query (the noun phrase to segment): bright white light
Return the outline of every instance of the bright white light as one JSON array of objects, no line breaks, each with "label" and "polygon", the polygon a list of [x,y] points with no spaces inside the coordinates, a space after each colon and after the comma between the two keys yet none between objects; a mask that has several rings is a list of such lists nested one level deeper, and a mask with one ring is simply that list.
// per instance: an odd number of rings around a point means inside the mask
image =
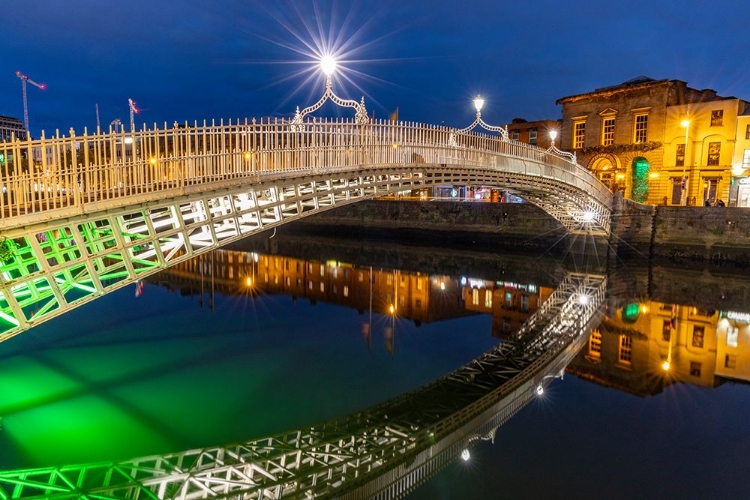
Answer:
[{"label": "bright white light", "polygon": [[557,131],[555,130],[551,130],[549,133],[550,138],[552,141],[553,143],[556,139],[557,135]]},{"label": "bright white light", "polygon": [[468,461],[470,458],[470,454],[469,450],[465,448],[461,453],[461,457],[464,461]]},{"label": "bright white light", "polygon": [[132,144],[133,142],[133,138],[131,137],[125,137],[124,142],[126,144]]},{"label": "bright white light", "polygon": [[322,70],[327,77],[330,77],[335,72],[337,65],[335,59],[329,55],[325,55],[320,61],[320,65]]},{"label": "bright white light", "polygon": [[685,128],[689,127],[690,123],[691,122],[687,119],[683,119],[681,122],[681,126],[684,128]]},{"label": "bright white light", "polygon": [[589,301],[589,297],[586,295],[580,295],[579,298],[579,303],[582,305],[584,305],[588,304]]},{"label": "bright white light", "polygon": [[445,283],[443,282],[440,283],[440,288],[441,290],[445,290]]},{"label": "bright white light", "polygon": [[594,218],[594,213],[590,211],[586,211],[583,215],[583,220],[587,222],[589,222],[593,220]]},{"label": "bright white light", "polygon": [[536,389],[536,393],[541,396],[544,392],[544,388],[543,388],[542,384],[539,384]]},{"label": "bright white light", "polygon": [[475,99],[474,98],[473,103],[477,112],[481,111],[482,108],[485,101],[484,100],[481,96],[477,95]]}]

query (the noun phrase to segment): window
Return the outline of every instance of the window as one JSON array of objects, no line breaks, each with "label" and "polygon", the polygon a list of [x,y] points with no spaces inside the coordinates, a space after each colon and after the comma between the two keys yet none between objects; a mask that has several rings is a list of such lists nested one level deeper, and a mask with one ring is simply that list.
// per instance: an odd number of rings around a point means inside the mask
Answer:
[{"label": "window", "polygon": [[529,296],[527,295],[522,295],[521,298],[521,308],[522,312],[528,312],[529,306]]},{"label": "window", "polygon": [[473,289],[472,290],[472,305],[478,305],[479,303],[479,290],[475,288]]},{"label": "window", "polygon": [[529,130],[529,144],[532,145],[537,145],[537,129],[533,128]]},{"label": "window", "polygon": [[730,324],[727,328],[727,337],[726,342],[728,347],[737,347],[738,335],[738,327]]},{"label": "window", "polygon": [[748,169],[746,168],[750,168],[750,149],[745,149],[743,153],[743,168]]},{"label": "window", "polygon": [[648,118],[648,114],[640,114],[635,116],[634,141],[634,143],[642,143],[647,141]]},{"label": "window", "polygon": [[415,304],[415,309],[417,310],[421,310],[422,308],[422,303],[421,299],[416,299]]},{"label": "window", "polygon": [[693,332],[692,343],[693,347],[703,348],[704,342],[704,326],[694,326]]},{"label": "window", "polygon": [[510,308],[512,304],[512,293],[510,292],[505,292],[504,301],[504,307],[506,308]]},{"label": "window", "polygon": [[325,276],[325,264],[320,264],[320,275],[321,277]]},{"label": "window", "polygon": [[417,289],[418,291],[422,291],[423,289],[423,281],[421,278],[417,278]]},{"label": "window", "polygon": [[676,152],[675,165],[678,166],[684,166],[685,164],[685,144],[677,144],[676,147]]},{"label": "window", "polygon": [[578,121],[573,124],[573,149],[579,149],[583,148],[584,144],[585,136],[585,121]]},{"label": "window", "polygon": [[746,140],[750,140],[750,124],[748,124],[747,126],[746,124],[746,129],[745,138]]},{"label": "window", "polygon": [[609,118],[604,118],[603,122],[602,131],[602,145],[607,146],[614,144],[614,136],[615,120],[614,116]]},{"label": "window", "polygon": [[601,332],[597,329],[592,331],[589,341],[589,354],[594,357],[601,358],[601,351],[602,337]]},{"label": "window", "polygon": [[492,307],[492,291],[486,288],[485,293],[485,307],[491,309]]},{"label": "window", "polygon": [[626,335],[620,335],[619,340],[619,352],[618,359],[620,363],[627,365],[631,365],[632,351],[632,338]]},{"label": "window", "polygon": [[711,121],[710,126],[722,126],[723,124],[723,110],[712,110],[711,113]]},{"label": "window", "polygon": [[667,342],[671,341],[671,320],[663,320],[662,335],[662,339]]},{"label": "window", "polygon": [[511,140],[519,141],[519,131],[517,130],[513,130],[510,132],[511,138]]},{"label": "window", "polygon": [[736,367],[736,355],[731,354],[727,354],[725,358],[725,366],[726,368],[735,369]]},{"label": "window", "polygon": [[702,364],[699,362],[691,361],[690,364],[690,376],[699,377],[701,376],[701,372]]},{"label": "window", "polygon": [[349,289],[348,285],[344,285],[343,289],[343,293],[344,297],[348,297],[349,295]]},{"label": "window", "polygon": [[391,274],[387,274],[386,277],[386,281],[387,285],[392,285],[393,283],[393,277]]},{"label": "window", "polygon": [[708,148],[708,152],[707,165],[712,166],[718,166],[719,164],[721,144],[720,142],[710,142]]}]

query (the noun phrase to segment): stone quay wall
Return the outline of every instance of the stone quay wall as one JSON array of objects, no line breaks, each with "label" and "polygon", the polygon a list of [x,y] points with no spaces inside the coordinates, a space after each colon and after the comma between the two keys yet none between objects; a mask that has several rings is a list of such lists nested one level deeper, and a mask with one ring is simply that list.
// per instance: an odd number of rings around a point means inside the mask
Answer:
[{"label": "stone quay wall", "polygon": [[[533,204],[521,203],[459,202],[390,200],[368,200],[338,207],[297,222],[311,231],[342,235],[375,234],[381,237],[398,232],[417,234],[425,239],[436,238],[446,243],[457,242],[484,244],[501,248],[533,248],[547,251],[556,245],[564,254],[571,246],[559,244],[571,238],[557,221]],[[695,207],[643,205],[617,196],[612,220],[612,235],[606,245],[618,255],[627,256],[663,257],[675,260],[709,261],[714,263],[731,262],[750,266],[750,209],[733,207]]]}]

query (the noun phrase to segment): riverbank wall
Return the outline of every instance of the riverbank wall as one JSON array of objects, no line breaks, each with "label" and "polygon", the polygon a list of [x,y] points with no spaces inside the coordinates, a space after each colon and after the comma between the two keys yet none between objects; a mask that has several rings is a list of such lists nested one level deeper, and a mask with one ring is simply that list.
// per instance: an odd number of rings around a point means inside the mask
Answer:
[{"label": "riverbank wall", "polygon": [[583,243],[596,246],[600,252],[604,249],[613,256],[627,257],[631,256],[700,262],[705,261],[716,264],[727,263],[750,266],[750,209],[734,207],[695,207],[642,205],[617,196],[612,222],[612,236],[608,239],[590,239],[567,235],[565,230],[555,219],[533,204],[521,203],[457,202],[394,200],[370,200],[342,206],[298,221],[294,226],[311,233],[357,236],[371,235],[382,238],[407,232],[429,242],[437,241],[448,246],[455,244],[472,244],[485,248],[524,250],[562,255]]}]

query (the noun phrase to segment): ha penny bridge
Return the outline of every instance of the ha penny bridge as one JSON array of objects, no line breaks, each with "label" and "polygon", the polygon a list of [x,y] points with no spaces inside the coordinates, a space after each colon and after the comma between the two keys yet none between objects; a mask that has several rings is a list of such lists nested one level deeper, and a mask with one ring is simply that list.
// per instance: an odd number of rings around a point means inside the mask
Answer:
[{"label": "ha penny bridge", "polygon": [[[509,140],[507,131],[485,125],[477,108],[477,120],[465,130],[413,123],[368,120],[363,102],[344,100],[332,93],[330,75],[319,103],[297,112],[294,118],[180,125],[76,134],[1,143],[0,208],[0,342],[164,269],[259,232],[339,206],[373,198],[456,185],[498,188],[536,204],[556,219],[572,235],[609,236],[613,194],[570,155],[553,147],[548,150]],[[565,367],[600,316],[606,293],[605,277],[571,273],[517,335],[460,369],[416,391],[358,413],[307,428],[236,444],[127,461],[0,472],[0,498],[400,498],[481,439],[492,439],[495,428],[513,415]],[[327,99],[357,111],[354,120],[307,119]],[[500,135],[473,132],[478,124]]]}]

